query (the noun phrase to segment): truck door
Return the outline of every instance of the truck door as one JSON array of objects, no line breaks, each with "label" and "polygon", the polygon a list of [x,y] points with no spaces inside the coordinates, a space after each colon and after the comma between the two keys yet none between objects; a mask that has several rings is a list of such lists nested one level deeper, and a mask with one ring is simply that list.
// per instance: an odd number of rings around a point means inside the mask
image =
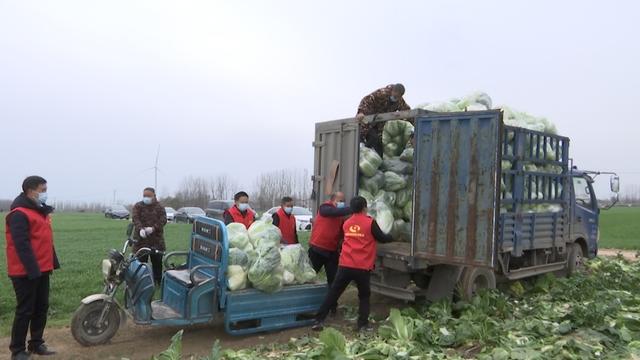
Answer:
[{"label": "truck door", "polygon": [[314,145],[314,164],[312,206],[314,217],[320,204],[327,200],[332,192],[341,191],[345,193],[346,199],[350,199],[356,195],[357,188],[359,143],[358,139],[359,133],[359,128],[355,119],[345,119],[316,124]]},{"label": "truck door", "polygon": [[414,180],[414,231],[413,254],[424,257],[434,264],[445,264],[478,267],[494,267],[496,233],[495,224],[499,203],[497,183],[500,159],[500,139],[502,131],[502,115],[500,111],[484,111],[427,115],[416,118],[416,144]]},{"label": "truck door", "polygon": [[597,255],[598,215],[599,211],[596,198],[593,190],[592,183],[588,178],[581,176],[573,176],[573,186],[572,201],[574,205],[572,231],[572,239],[575,240],[579,238],[585,239],[588,248],[587,250],[589,258]]}]

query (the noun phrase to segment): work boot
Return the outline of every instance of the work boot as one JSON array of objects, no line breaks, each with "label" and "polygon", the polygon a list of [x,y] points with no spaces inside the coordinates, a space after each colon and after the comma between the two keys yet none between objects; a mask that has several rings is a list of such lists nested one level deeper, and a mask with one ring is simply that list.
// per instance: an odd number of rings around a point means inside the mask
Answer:
[{"label": "work boot", "polygon": [[322,331],[324,328],[324,323],[323,321],[315,320],[311,328],[314,331]]},{"label": "work boot", "polygon": [[45,344],[40,344],[40,345],[33,347],[29,347],[29,353],[34,354],[42,356],[54,355],[57,353],[52,349],[48,348]]},{"label": "work boot", "polygon": [[31,358],[30,354],[29,353],[25,351],[21,351],[21,352],[14,354],[12,354],[11,359],[12,360],[30,360]]}]

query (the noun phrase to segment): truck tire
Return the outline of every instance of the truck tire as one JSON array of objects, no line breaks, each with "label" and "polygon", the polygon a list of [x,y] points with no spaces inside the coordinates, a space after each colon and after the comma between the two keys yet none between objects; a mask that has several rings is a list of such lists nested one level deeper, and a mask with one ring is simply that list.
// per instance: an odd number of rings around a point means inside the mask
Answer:
[{"label": "truck tire", "polygon": [[106,317],[103,327],[97,327],[95,323],[101,314],[106,303],[103,299],[87,304],[81,304],[74,314],[71,323],[71,331],[74,338],[77,342],[84,346],[92,346],[104,344],[111,340],[119,328],[121,319],[119,309],[115,303],[112,304]]},{"label": "truck tire", "polygon": [[461,298],[465,300],[469,300],[474,296],[482,289],[496,289],[496,279],[494,271],[490,269],[477,267],[470,267],[465,269],[461,280],[459,290]]},{"label": "truck tire", "polygon": [[579,243],[573,243],[568,244],[568,248],[567,271],[567,275],[570,276],[580,271],[583,266],[583,262],[584,260],[582,248]]}]

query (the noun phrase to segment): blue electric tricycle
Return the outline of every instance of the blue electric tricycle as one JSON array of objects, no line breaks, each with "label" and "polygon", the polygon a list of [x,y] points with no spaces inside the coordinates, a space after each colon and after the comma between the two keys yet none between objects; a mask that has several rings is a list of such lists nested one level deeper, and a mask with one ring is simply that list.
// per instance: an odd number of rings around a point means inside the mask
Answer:
[{"label": "blue electric tricycle", "polygon": [[[194,223],[188,251],[171,252],[164,255],[164,271],[161,284],[161,300],[153,301],[155,287],[150,267],[138,259],[158,250],[143,247],[135,253],[128,251],[135,242],[130,235],[134,227],[130,224],[122,251],[111,249],[107,259],[102,260],[102,271],[105,282],[104,292],[83,298],[72,319],[71,329],[74,337],[80,344],[87,346],[103,344],[109,341],[129,315],[136,324],[178,326],[208,323],[223,317],[226,331],[231,334],[240,335],[306,325],[310,324],[315,313],[319,308],[327,292],[327,283],[286,286],[280,291],[270,294],[253,289],[227,291],[226,271],[229,247],[225,225],[218,220],[200,216]],[[169,265],[170,260],[179,256],[186,257],[186,263],[178,267]],[[117,299],[118,288],[124,284],[124,299],[122,305]]]}]

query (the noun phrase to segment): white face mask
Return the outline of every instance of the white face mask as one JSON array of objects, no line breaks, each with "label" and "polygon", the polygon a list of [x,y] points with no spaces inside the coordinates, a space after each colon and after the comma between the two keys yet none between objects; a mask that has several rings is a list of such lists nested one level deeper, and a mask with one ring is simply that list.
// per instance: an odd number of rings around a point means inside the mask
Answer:
[{"label": "white face mask", "polygon": [[249,209],[249,204],[247,203],[239,203],[238,205],[238,209],[241,211],[245,211]]},{"label": "white face mask", "polygon": [[149,205],[152,203],[153,199],[150,197],[143,197],[143,199],[142,200],[145,205]]},{"label": "white face mask", "polygon": [[393,102],[397,102],[397,98],[395,96],[391,95],[390,97],[390,101]]},{"label": "white face mask", "polygon": [[47,192],[40,192],[42,193],[38,193],[38,197],[37,199],[42,205],[46,204],[47,198],[48,200],[48,196]]}]

